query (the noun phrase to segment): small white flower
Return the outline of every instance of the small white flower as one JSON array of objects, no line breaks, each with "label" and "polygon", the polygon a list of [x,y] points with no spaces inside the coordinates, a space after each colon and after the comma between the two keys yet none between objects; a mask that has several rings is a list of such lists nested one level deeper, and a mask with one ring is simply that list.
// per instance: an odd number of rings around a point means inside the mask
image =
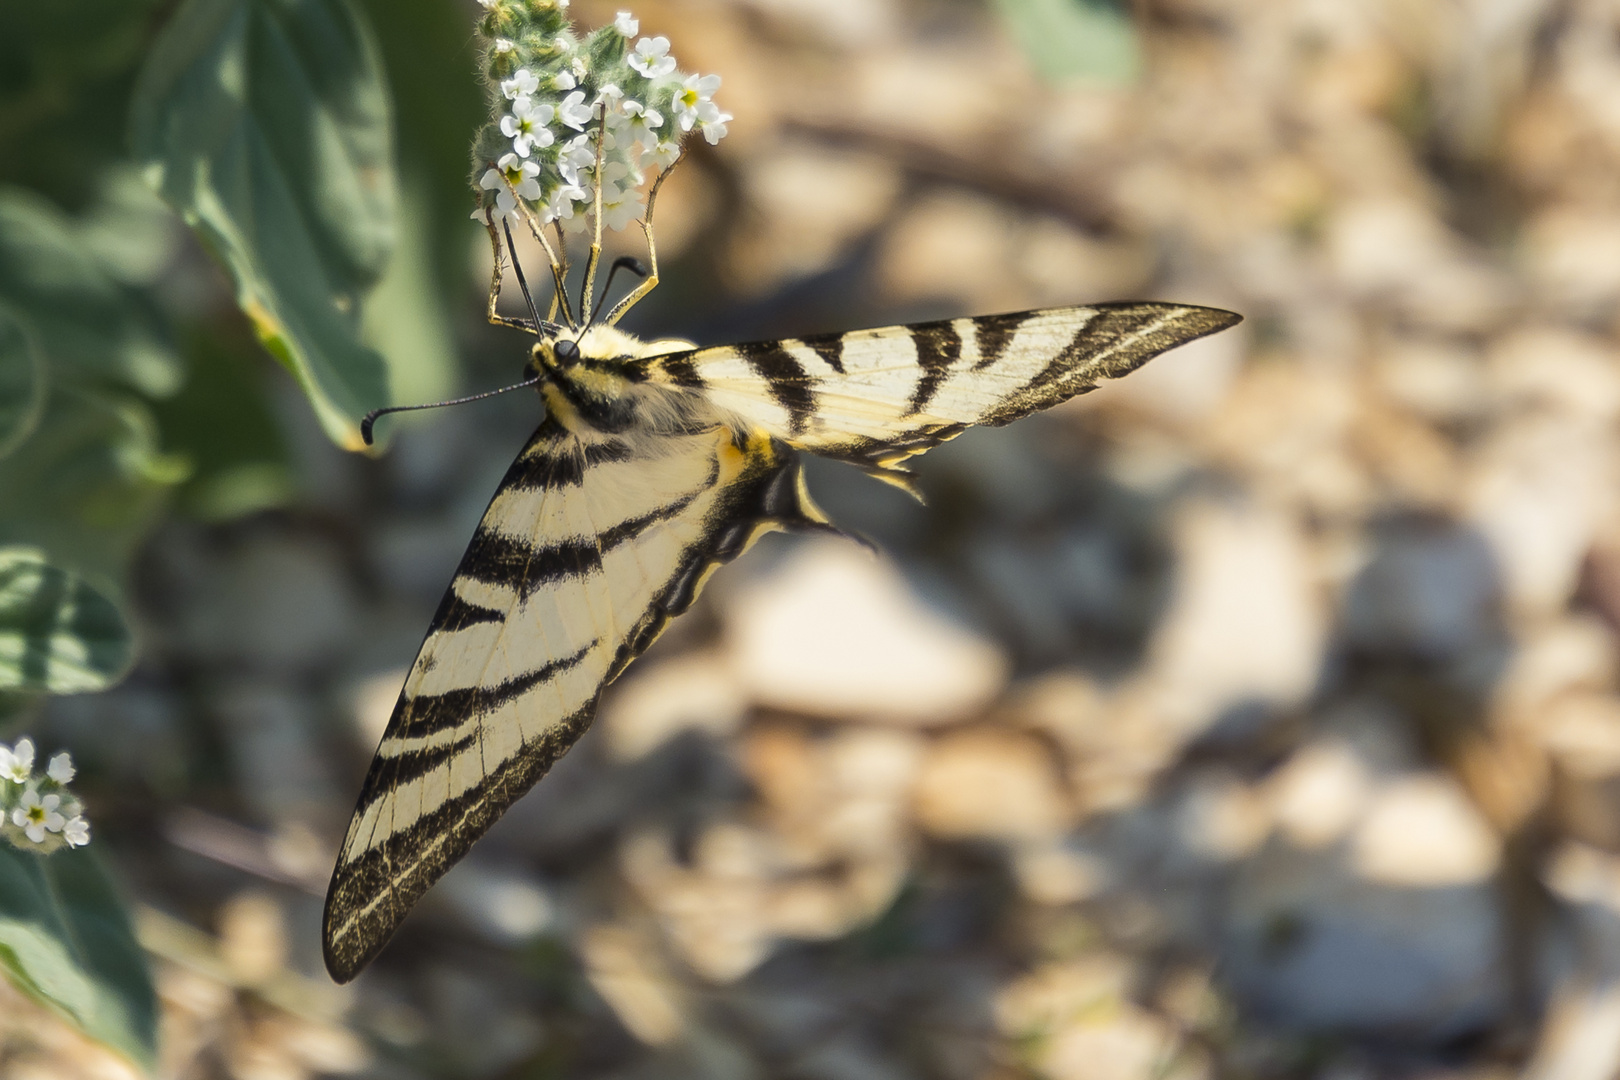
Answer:
[{"label": "small white flower", "polygon": [[727,125],[733,118],[732,114],[717,110],[712,119],[708,118],[700,120],[700,128],[704,137],[710,145],[716,144],[727,135]]},{"label": "small white flower", "polygon": [[[541,194],[537,178],[540,168],[537,163],[525,160],[513,152],[502,157],[495,168],[486,170],[480,179],[479,187],[496,193],[495,220],[517,215],[518,203],[513,193],[531,201],[539,199]],[[478,209],[471,216],[476,220],[484,220],[483,209]]]},{"label": "small white flower", "polygon": [[614,28],[618,33],[627,38],[635,36],[639,31],[639,21],[633,17],[630,11],[619,11],[614,22]]},{"label": "small white flower", "polygon": [[81,815],[75,815],[66,821],[63,831],[64,838],[70,847],[86,846],[90,841],[89,822]]},{"label": "small white flower", "polygon": [[547,223],[556,220],[568,221],[576,217],[576,204],[584,202],[588,197],[587,192],[575,183],[568,183],[558,187],[551,196],[541,214],[542,220]]},{"label": "small white flower", "polygon": [[668,54],[670,42],[665,36],[638,39],[633,51],[628,58],[629,65],[647,78],[654,78],[669,74],[675,70],[676,60]]},{"label": "small white flower", "polygon": [[577,80],[570,71],[562,70],[552,77],[551,82],[555,89],[565,91],[574,89],[577,85]]},{"label": "small white flower", "polygon": [[503,38],[496,38],[493,43],[493,53],[496,55],[503,55],[515,51],[515,43],[509,39]]},{"label": "small white flower", "polygon": [[493,10],[499,2],[499,0],[478,0],[478,3],[487,10]]},{"label": "small white flower", "polygon": [[568,185],[579,185],[581,171],[589,172],[595,168],[595,152],[589,143],[589,135],[583,134],[577,136],[564,146],[559,156],[558,170]]},{"label": "small white flower", "polygon": [[13,812],[13,824],[23,829],[29,840],[37,844],[44,843],[46,831],[61,832],[67,821],[57,809],[61,798],[53,793],[41,797],[33,788],[25,791],[17,807]]},{"label": "small white flower", "polygon": [[584,104],[585,91],[575,90],[567,95],[557,109],[557,115],[563,124],[578,131],[583,131],[585,124],[592,118],[592,108]]},{"label": "small white flower", "polygon": [[555,110],[550,104],[538,103],[526,95],[521,95],[514,100],[512,113],[502,118],[500,126],[502,133],[513,140],[513,150],[523,157],[529,156],[532,147],[549,147],[554,140],[554,134],[545,126],[552,121]]},{"label": "small white flower", "polygon": [[0,746],[0,776],[17,784],[27,783],[31,777],[34,758],[34,748],[30,739],[24,738],[17,742],[13,750]]},{"label": "small white flower", "polygon": [[510,78],[502,81],[500,85],[503,95],[509,99],[514,99],[521,95],[532,95],[537,91],[539,84],[539,78],[527,68],[521,68]]},{"label": "small white flower", "polygon": [[585,60],[581,57],[576,56],[570,62],[570,70],[576,79],[584,79],[588,73],[588,66]]},{"label": "small white flower", "polygon": [[514,153],[507,153],[496,164],[506,182],[520,197],[530,200],[538,199],[541,195],[537,178],[541,167],[535,162],[522,159]]},{"label": "small white flower", "polygon": [[655,147],[659,141],[656,130],[664,125],[664,117],[658,110],[649,108],[634,100],[626,100],[621,107],[628,120],[627,125],[636,142],[647,149]]},{"label": "small white flower", "polygon": [[668,169],[680,155],[680,146],[678,140],[665,140],[658,143],[652,153],[652,160],[662,169]]},{"label": "small white flower", "polygon": [[617,232],[641,216],[641,194],[639,190],[640,178],[620,162],[604,168],[604,180],[602,218],[604,227]]},{"label": "small white flower", "polygon": [[566,10],[569,6],[570,0],[556,0],[557,7],[561,10]]},{"label": "small white flower", "polygon": [[721,80],[718,75],[699,76],[692,75],[685,78],[675,96],[673,104],[676,119],[683,131],[690,131],[695,124],[704,121],[715,122],[720,110],[711,101],[712,95],[720,86]]},{"label": "small white flower", "polygon": [[52,757],[49,762],[46,771],[49,778],[59,784],[67,784],[75,777],[76,770],[72,763],[70,754],[64,751]]}]

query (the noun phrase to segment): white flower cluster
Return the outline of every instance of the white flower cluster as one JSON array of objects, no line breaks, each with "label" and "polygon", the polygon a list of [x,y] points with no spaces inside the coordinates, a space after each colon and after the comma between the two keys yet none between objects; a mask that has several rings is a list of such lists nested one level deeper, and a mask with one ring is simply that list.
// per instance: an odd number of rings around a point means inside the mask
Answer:
[{"label": "white flower cluster", "polygon": [[[618,230],[641,217],[648,168],[668,169],[678,157],[682,140],[696,130],[712,145],[725,136],[732,117],[712,101],[721,78],[679,72],[666,36],[639,37],[640,23],[628,10],[584,39],[576,39],[562,14],[567,0],[481,0],[487,11],[482,27],[492,40],[486,55],[496,115],[478,145],[478,189],[493,196],[497,219],[517,214],[522,199],[544,224],[556,220],[580,227],[594,198],[600,161],[603,227]],[[472,216],[483,219],[482,207]]]},{"label": "white flower cluster", "polygon": [[47,854],[62,847],[84,846],[90,842],[89,824],[82,813],[82,804],[65,789],[76,773],[68,752],[61,752],[49,759],[42,776],[34,773],[35,749],[31,739],[21,738],[12,748],[0,743],[0,812],[3,816],[0,832],[16,847]]}]

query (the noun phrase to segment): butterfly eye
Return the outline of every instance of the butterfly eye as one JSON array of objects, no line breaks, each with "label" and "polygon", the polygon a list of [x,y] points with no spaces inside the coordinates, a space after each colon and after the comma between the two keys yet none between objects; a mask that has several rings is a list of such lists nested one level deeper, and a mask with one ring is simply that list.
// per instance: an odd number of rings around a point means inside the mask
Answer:
[{"label": "butterfly eye", "polygon": [[558,362],[567,365],[575,363],[579,360],[579,348],[575,341],[567,339],[557,341],[553,348],[553,352]]}]

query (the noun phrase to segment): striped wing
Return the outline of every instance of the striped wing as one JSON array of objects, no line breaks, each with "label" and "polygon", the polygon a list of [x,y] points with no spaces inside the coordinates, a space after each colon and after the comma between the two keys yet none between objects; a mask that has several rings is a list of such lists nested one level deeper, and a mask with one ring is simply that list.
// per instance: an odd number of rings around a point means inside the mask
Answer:
[{"label": "striped wing", "polygon": [[353,977],[384,945],[413,903],[580,737],[592,718],[600,690],[650,643],[667,621],[690,605],[709,569],[741,552],[758,532],[796,517],[803,484],[792,452],[762,435],[744,443],[720,426],[690,433],[625,438],[570,431],[548,418],[519,455],[494,496],[430,627],[370,769],[329,889],[323,927],[327,969],[340,983]]},{"label": "striped wing", "polygon": [[976,424],[1000,425],[1094,388],[1098,382],[1127,374],[1161,352],[1235,324],[1242,317],[1224,310],[1181,305],[1137,302],[1039,310],[703,349],[665,355],[646,361],[649,379],[702,392],[715,405],[736,414],[796,447],[883,470]]}]

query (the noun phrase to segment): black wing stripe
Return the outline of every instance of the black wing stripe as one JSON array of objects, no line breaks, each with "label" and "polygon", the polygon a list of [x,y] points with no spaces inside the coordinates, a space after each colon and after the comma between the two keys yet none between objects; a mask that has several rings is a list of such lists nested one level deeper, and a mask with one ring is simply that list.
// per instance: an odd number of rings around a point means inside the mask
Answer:
[{"label": "black wing stripe", "polygon": [[839,374],[846,374],[843,363],[844,341],[845,335],[840,333],[807,336],[798,340],[811,349],[833,370]]},{"label": "black wing stripe", "polygon": [[633,446],[624,439],[610,439],[556,452],[538,451],[531,457],[519,458],[503,484],[502,490],[529,492],[564,486],[579,486],[592,468],[602,464],[631,461],[635,455]]},{"label": "black wing stripe", "polygon": [[789,414],[789,430],[796,434],[804,430],[816,410],[814,381],[800,363],[778,341],[751,343],[737,346],[736,350],[767,383],[772,397]]},{"label": "black wing stripe", "polygon": [[916,349],[917,361],[922,371],[903,415],[912,416],[923,411],[946,380],[951,369],[960,358],[963,343],[960,335],[950,322],[917,325],[910,328],[910,335]]},{"label": "black wing stripe", "polygon": [[971,370],[980,371],[996,363],[1002,356],[1018,330],[1036,312],[1021,312],[978,317],[972,320],[978,358]]},{"label": "black wing stripe", "polygon": [[[407,713],[396,739],[411,740],[459,727],[469,720],[492,711],[578,665],[601,642],[597,638],[569,656],[557,658],[526,674],[514,677],[494,686],[453,689],[433,695],[421,695],[404,703]],[[384,748],[395,739],[384,740]]]}]

